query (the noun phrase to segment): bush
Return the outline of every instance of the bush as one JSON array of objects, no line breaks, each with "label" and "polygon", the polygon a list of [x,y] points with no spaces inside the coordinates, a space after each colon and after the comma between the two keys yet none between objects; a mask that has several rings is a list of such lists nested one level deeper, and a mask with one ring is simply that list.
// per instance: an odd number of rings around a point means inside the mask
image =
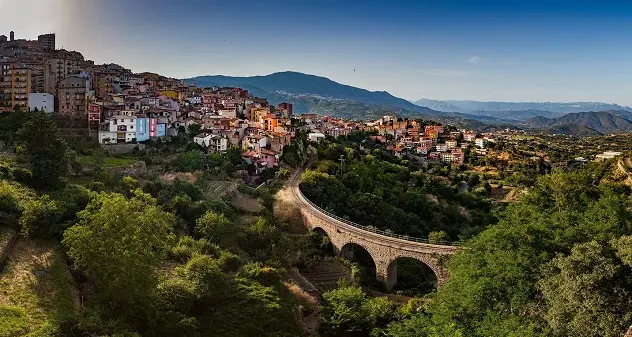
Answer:
[{"label": "bush", "polygon": [[266,267],[261,263],[249,263],[244,266],[241,275],[246,278],[256,281],[264,285],[271,286],[279,283],[281,279],[281,275],[277,269],[270,267]]},{"label": "bush", "polygon": [[27,184],[32,180],[32,173],[30,170],[22,168],[15,168],[12,170],[12,174],[15,180],[15,181]]},{"label": "bush", "polygon": [[237,272],[241,266],[241,261],[240,257],[234,254],[227,251],[222,251],[222,252],[219,258],[219,266],[223,272]]},{"label": "bush", "polygon": [[87,188],[93,191],[97,192],[101,192],[105,191],[105,185],[103,182],[97,181],[93,181],[86,185]]},{"label": "bush", "polygon": [[209,211],[196,221],[195,232],[201,237],[213,242],[221,242],[234,233],[235,225],[222,214],[215,213]]},{"label": "bush", "polygon": [[157,286],[157,294],[156,298],[158,299],[161,309],[177,311],[183,313],[187,313],[191,309],[196,298],[195,289],[193,284],[187,280],[177,278],[164,281]]},{"label": "bush", "polygon": [[23,211],[19,221],[21,228],[22,234],[29,237],[48,237],[59,233],[61,229],[59,226],[59,221],[61,217],[61,211],[57,203],[47,195],[43,195],[42,197],[25,203]]},{"label": "bush", "polygon": [[182,236],[178,242],[175,247],[172,248],[170,252],[170,256],[174,259],[181,262],[186,262],[191,258],[196,255],[209,255],[214,257],[218,257],[220,253],[220,248],[216,245],[211,243],[204,239],[196,240],[189,236]]},{"label": "bush", "polygon": [[428,237],[428,241],[433,244],[437,244],[445,242],[449,240],[449,238],[447,234],[443,231],[437,231],[429,233]]}]

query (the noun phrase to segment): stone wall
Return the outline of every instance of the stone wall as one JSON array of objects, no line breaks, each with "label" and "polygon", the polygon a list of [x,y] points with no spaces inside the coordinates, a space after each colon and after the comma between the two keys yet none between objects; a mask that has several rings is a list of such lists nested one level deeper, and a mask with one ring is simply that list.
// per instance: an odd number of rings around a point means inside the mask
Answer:
[{"label": "stone wall", "polygon": [[127,154],[132,152],[136,149],[140,150],[144,150],[145,148],[145,144],[140,144],[127,143],[123,144],[102,144],[102,147],[107,153],[115,155],[116,154]]}]

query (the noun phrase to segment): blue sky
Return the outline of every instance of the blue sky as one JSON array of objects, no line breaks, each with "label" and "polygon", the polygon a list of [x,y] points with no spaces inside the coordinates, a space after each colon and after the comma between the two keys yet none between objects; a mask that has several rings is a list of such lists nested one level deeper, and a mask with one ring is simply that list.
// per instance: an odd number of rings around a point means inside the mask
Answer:
[{"label": "blue sky", "polygon": [[7,20],[0,22],[0,32],[15,30],[18,37],[34,37],[40,32],[56,31],[59,46],[84,52],[84,56],[99,62],[115,62],[138,71],[152,71],[179,78],[207,74],[220,74],[244,76],[291,70],[325,76],[339,82],[373,90],[384,90],[407,99],[425,98],[512,101],[601,101],[632,106],[632,3],[601,1],[506,1],[394,0],[389,1],[301,0],[178,0],[0,0],[0,10],[15,13]]}]

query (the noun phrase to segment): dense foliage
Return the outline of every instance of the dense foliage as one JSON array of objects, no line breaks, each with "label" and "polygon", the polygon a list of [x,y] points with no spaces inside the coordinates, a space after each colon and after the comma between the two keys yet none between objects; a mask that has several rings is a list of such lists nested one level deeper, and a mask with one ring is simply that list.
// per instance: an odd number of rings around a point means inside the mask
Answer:
[{"label": "dense foliage", "polygon": [[[433,325],[444,330],[454,326],[465,336],[619,336],[632,322],[632,307],[627,292],[632,286],[632,269],[625,258],[629,252],[622,243],[632,231],[629,190],[619,185],[595,181],[589,170],[571,173],[556,173],[540,178],[536,187],[521,200],[508,208],[497,225],[493,225],[468,243],[468,249],[455,256],[450,262],[451,279],[440,290],[427,312]],[[394,326],[406,325],[412,322],[401,322]]]},{"label": "dense foliage", "polygon": [[[318,146],[320,160],[313,169],[303,173],[301,189],[309,200],[335,214],[360,224],[411,236],[427,238],[431,232],[445,232],[449,240],[457,240],[470,237],[495,220],[490,213],[491,203],[481,194],[462,192],[448,180],[428,174],[408,162],[387,156],[379,149],[370,150],[368,146],[360,148],[357,142],[340,141],[324,142]],[[479,184],[481,180],[476,180],[473,185]]]}]

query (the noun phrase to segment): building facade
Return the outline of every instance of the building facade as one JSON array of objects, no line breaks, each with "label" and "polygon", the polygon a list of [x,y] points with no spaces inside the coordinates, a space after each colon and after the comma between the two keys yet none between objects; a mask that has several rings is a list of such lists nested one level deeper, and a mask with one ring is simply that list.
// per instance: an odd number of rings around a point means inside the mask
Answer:
[{"label": "building facade", "polygon": [[86,86],[85,81],[83,78],[75,76],[70,76],[59,82],[58,96],[59,106],[58,108],[59,114],[65,116],[73,118],[86,118]]},{"label": "building facade", "polygon": [[43,34],[38,36],[38,43],[41,48],[48,51],[51,51],[55,50],[55,34]]},{"label": "building facade", "polygon": [[18,105],[25,110],[28,108],[28,95],[31,89],[32,70],[24,65],[14,62],[0,62],[0,112],[12,111]]}]

